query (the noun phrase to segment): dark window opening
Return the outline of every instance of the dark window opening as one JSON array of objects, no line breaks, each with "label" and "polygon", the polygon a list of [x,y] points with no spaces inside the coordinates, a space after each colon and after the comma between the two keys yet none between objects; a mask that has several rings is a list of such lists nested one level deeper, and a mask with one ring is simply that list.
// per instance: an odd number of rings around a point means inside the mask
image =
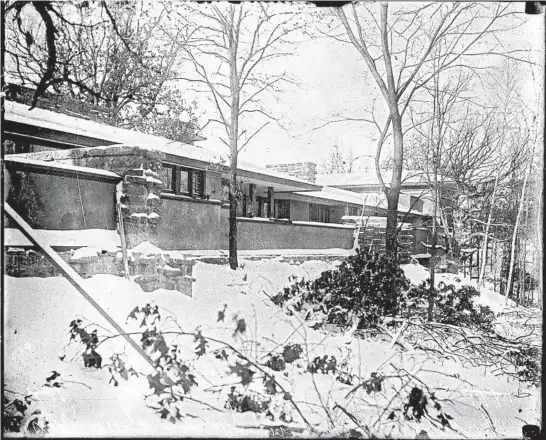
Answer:
[{"label": "dark window opening", "polygon": [[360,212],[358,207],[349,207],[348,210],[348,215],[352,216],[356,216],[360,215]]},{"label": "dark window opening", "polygon": [[202,170],[191,169],[172,165],[165,165],[164,163],[160,176],[165,185],[164,191],[196,198],[203,198],[205,190],[205,176]]},{"label": "dark window opening", "polygon": [[313,222],[320,222],[327,223],[331,220],[329,215],[330,213],[328,206],[314,204],[310,203],[310,209],[309,220]]},{"label": "dark window opening", "polygon": [[204,171],[192,170],[190,174],[191,188],[191,196],[204,197]]},{"label": "dark window opening", "polygon": [[162,182],[163,182],[164,186],[163,191],[166,192],[173,192],[175,191],[174,184],[174,174],[175,168],[171,166],[163,165],[159,177]]},{"label": "dark window opening", "polygon": [[414,196],[410,196],[410,206],[412,210],[417,210],[415,211],[423,212],[423,201],[419,199],[420,198]]},{"label": "dark window opening", "polygon": [[285,219],[289,220],[290,218],[290,201],[288,200],[276,200],[274,201],[275,205],[275,218],[280,219]]}]

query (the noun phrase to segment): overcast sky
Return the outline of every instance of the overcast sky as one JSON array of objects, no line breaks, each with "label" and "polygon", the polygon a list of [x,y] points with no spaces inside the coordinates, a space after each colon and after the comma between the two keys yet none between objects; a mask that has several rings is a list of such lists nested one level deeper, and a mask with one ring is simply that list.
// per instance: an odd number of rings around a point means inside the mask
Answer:
[{"label": "overcast sky", "polygon": [[[376,153],[373,141],[377,136],[374,129],[361,123],[347,123],[333,124],[319,130],[313,129],[329,120],[336,113],[348,116],[358,116],[362,109],[371,106],[372,98],[377,94],[372,80],[367,78],[367,70],[354,47],[326,39],[315,39],[298,45],[294,56],[278,63],[285,62],[289,72],[300,84],[301,88],[293,88],[279,96],[280,102],[268,104],[274,113],[283,117],[286,130],[272,124],[266,127],[241,153],[240,158],[260,165],[301,161],[319,162],[336,142],[347,149],[350,145],[358,155]],[[531,16],[527,14],[525,23],[514,38],[521,38],[534,49],[532,56],[541,65],[544,61],[544,15]],[[534,80],[530,70],[524,67],[522,71],[523,96],[531,105],[543,83],[543,69],[536,67]],[[203,133],[208,139],[197,144],[215,151],[227,152],[227,147],[219,141],[218,137],[225,134],[222,127],[208,126]],[[524,3],[514,5],[523,15]],[[207,112],[207,104],[201,103],[198,110]]]}]

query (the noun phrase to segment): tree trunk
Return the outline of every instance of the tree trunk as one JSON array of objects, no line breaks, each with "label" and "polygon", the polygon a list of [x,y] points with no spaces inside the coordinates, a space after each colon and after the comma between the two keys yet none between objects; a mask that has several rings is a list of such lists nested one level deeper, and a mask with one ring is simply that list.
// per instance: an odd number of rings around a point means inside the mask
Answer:
[{"label": "tree trunk", "polygon": [[399,197],[400,193],[402,172],[403,160],[403,138],[402,125],[397,106],[394,109],[391,105],[391,111],[392,125],[394,140],[394,167],[392,175],[390,188],[387,197],[387,206],[388,210],[387,214],[386,237],[386,252],[387,256],[397,259],[398,255],[398,218],[397,220]]},{"label": "tree trunk", "polygon": [[482,265],[479,276],[478,285],[480,286],[484,285],[484,280],[486,261],[488,241],[488,237],[492,216],[498,182],[500,167],[497,170],[495,182],[492,196],[492,200],[485,231],[484,244],[482,255]]},{"label": "tree trunk", "polygon": [[505,299],[506,304],[508,304],[508,296],[512,283],[515,261],[515,255],[517,236],[521,215],[523,208],[525,200],[525,194],[526,188],[529,172],[529,167],[526,171],[524,179],[523,184],[520,201],[513,233],[511,247],[511,251],[509,271],[508,279],[507,284],[507,293]]},{"label": "tree trunk", "polygon": [[438,239],[438,234],[436,218],[437,217],[439,196],[438,195],[438,158],[436,154],[434,156],[434,176],[433,199],[433,208],[432,241],[430,264],[430,287],[428,301],[427,319],[429,322],[433,320],[433,316],[434,302],[436,294],[435,287],[436,250]]},{"label": "tree trunk", "polygon": [[540,192],[538,200],[537,219],[537,226],[536,230],[537,240],[538,245],[537,248],[538,278],[539,285],[538,296],[539,306],[542,310],[543,304],[543,238],[543,181],[540,185],[541,187]]},{"label": "tree trunk", "polygon": [[231,269],[235,269],[238,267],[237,246],[237,199],[234,193],[231,189],[234,181],[236,182],[236,173],[232,172],[230,181],[229,204],[229,264]]},{"label": "tree trunk", "polygon": [[387,197],[388,205],[387,217],[386,232],[386,247],[385,251],[387,256],[392,258],[397,259],[398,253],[397,230],[398,224],[397,217],[398,197],[394,198],[394,196],[391,191]]},{"label": "tree trunk", "polygon": [[230,174],[229,197],[230,208],[229,209],[229,260],[230,268],[234,270],[238,267],[237,248],[237,199],[236,195],[237,183],[238,147],[239,127],[240,85],[237,70],[237,44],[234,38],[235,31],[231,22],[233,32],[229,35],[230,57],[230,76],[231,110],[229,131],[230,151]]}]

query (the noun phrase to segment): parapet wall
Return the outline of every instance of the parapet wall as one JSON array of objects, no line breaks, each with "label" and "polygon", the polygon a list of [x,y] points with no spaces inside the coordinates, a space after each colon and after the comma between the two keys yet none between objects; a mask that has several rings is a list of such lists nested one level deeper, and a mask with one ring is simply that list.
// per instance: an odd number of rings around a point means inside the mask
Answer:
[{"label": "parapet wall", "polygon": [[[159,177],[162,167],[162,162],[165,158],[165,154],[161,152],[128,145],[117,145],[115,146],[84,148],[78,149],[62,150],[23,154],[19,156],[42,161],[53,161],[58,163],[111,171],[123,177],[122,189],[118,191],[121,198],[124,228],[127,245],[130,249],[145,241],[158,245],[158,225],[160,218],[161,193],[163,184]],[[109,204],[111,208],[115,210],[116,198],[103,199],[103,204]],[[51,229],[63,229],[60,224],[58,228],[47,226]]]}]

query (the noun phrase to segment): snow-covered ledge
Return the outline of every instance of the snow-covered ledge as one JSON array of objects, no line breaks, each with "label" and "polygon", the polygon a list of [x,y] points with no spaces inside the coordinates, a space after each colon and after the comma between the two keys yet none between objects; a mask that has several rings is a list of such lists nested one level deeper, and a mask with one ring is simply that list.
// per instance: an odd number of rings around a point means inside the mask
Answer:
[{"label": "snow-covered ledge", "polygon": [[314,222],[308,221],[292,221],[284,219],[278,219],[259,217],[237,217],[237,221],[258,222],[258,223],[262,222],[281,225],[306,226],[328,228],[350,229],[354,229],[356,227],[353,225],[342,224],[332,223]]}]

